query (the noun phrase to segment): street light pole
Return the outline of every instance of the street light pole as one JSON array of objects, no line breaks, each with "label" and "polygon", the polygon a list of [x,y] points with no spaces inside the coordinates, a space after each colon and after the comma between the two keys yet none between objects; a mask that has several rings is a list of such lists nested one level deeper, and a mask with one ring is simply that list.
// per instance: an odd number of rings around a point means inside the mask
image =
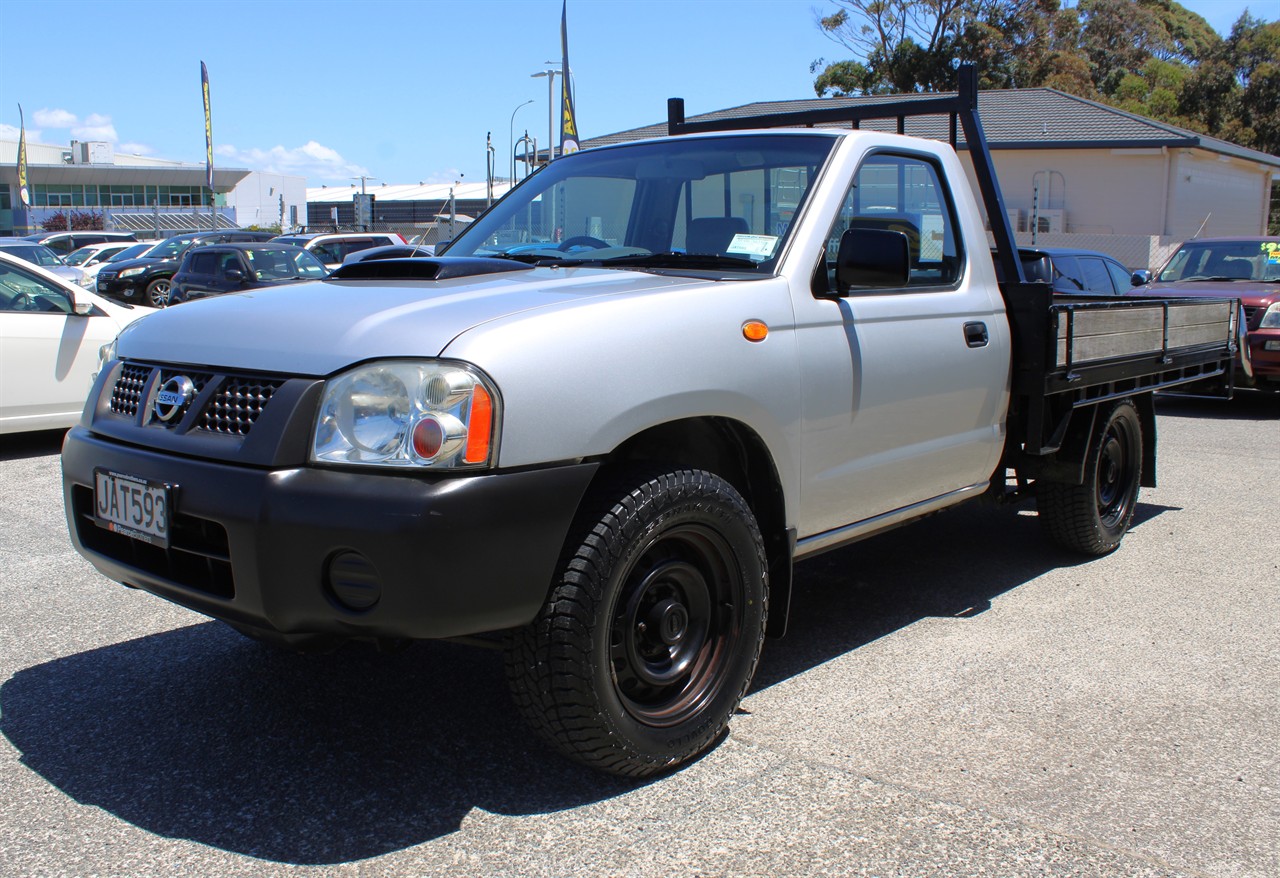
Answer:
[{"label": "street light pole", "polygon": [[[548,81],[548,165],[554,156],[554,80],[560,71],[549,67],[546,71],[533,74],[531,78],[547,77]],[[543,62],[549,64],[552,62]]]},{"label": "street light pole", "polygon": [[514,109],[509,122],[509,144],[510,174],[509,185],[514,187],[515,179],[514,135],[513,130],[514,118],[519,109],[530,104],[536,102],[532,99],[529,100],[519,105]]}]

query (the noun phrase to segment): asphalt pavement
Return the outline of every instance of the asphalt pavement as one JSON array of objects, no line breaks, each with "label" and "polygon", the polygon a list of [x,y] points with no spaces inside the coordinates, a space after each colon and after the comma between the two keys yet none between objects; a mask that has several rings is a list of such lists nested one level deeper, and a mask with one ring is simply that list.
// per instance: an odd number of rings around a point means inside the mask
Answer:
[{"label": "asphalt pavement", "polygon": [[526,733],[506,697],[499,653],[446,643],[419,644],[394,655],[353,647],[329,655],[297,656],[261,647],[213,621],[104,579],[69,548],[60,495],[57,433],[0,437],[0,875],[27,876],[1205,876],[1275,878],[1280,872],[1280,547],[1276,532],[1280,461],[1280,399],[1255,397],[1227,401],[1160,401],[1159,488],[1143,490],[1135,527],[1115,554],[1089,561],[1051,547],[1030,510],[968,506],[799,565],[789,635],[767,643],[755,684],[718,749],[675,774],[641,783],[598,776],[547,752]]}]

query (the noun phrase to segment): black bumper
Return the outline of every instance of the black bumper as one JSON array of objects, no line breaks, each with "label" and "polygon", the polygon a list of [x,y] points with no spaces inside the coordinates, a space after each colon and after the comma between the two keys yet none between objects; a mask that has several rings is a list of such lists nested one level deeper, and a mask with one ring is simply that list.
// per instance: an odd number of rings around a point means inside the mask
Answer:
[{"label": "black bumper", "polygon": [[[568,528],[597,465],[579,464],[538,470],[447,478],[302,467],[261,469],[162,454],[101,439],[80,426],[67,435],[62,456],[64,495],[72,544],[105,575],[218,619],[291,635],[329,634],[347,637],[438,638],[478,633],[521,625],[531,620],[545,600]],[[170,547],[162,548],[99,527],[92,518],[94,468],[104,468],[174,485]],[[351,582],[373,605],[353,609]]]}]

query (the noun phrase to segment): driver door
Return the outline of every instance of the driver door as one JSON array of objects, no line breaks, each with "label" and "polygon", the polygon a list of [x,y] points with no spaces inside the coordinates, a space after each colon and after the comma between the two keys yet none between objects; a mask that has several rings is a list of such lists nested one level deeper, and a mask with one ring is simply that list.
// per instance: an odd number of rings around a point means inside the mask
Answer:
[{"label": "driver door", "polygon": [[0,432],[59,428],[75,424],[82,410],[99,362],[99,348],[115,337],[116,322],[100,312],[89,316],[74,315],[70,293],[53,282],[6,262],[0,262]]}]

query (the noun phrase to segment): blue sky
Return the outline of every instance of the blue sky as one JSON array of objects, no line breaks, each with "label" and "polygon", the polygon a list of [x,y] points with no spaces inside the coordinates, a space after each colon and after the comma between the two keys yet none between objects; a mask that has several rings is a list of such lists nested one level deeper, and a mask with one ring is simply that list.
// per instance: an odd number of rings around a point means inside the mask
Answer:
[{"label": "blue sky", "polygon": [[[210,71],[215,162],[224,166],[302,175],[310,185],[343,184],[362,174],[385,183],[484,181],[486,133],[491,131],[500,175],[506,174],[511,138],[527,130],[542,146],[548,135],[548,80],[531,74],[559,65],[561,0],[383,0],[361,3],[320,0],[224,0],[214,3],[135,0],[4,0],[0,5],[0,137],[16,138],[21,103],[30,140],[63,145],[71,140],[111,140],[117,149],[183,161],[204,162],[204,134],[198,66],[203,59]],[[759,101],[813,97],[811,61],[848,58],[848,52],[819,33],[815,18],[836,8],[824,0],[568,0],[569,36],[580,135],[584,138],[663,121],[667,97],[683,96],[690,114]],[[1224,35],[1245,8],[1268,21],[1276,18],[1276,0],[1182,0]]]}]

